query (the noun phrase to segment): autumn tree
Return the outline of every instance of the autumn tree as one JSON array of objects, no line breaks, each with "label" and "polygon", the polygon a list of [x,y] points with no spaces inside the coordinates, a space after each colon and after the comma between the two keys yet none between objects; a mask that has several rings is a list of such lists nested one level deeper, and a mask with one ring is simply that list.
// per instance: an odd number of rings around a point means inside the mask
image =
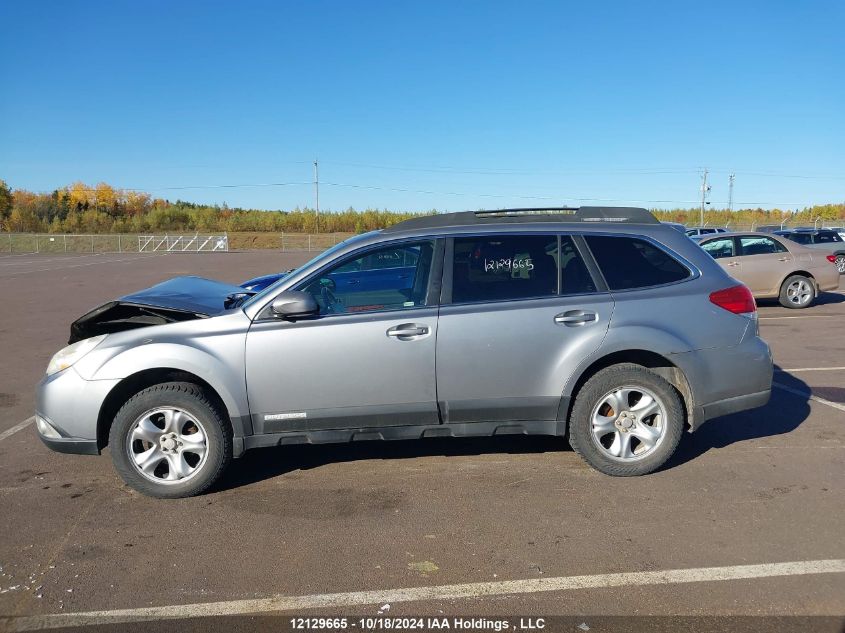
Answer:
[{"label": "autumn tree", "polygon": [[0,221],[5,220],[11,212],[13,204],[13,198],[11,190],[4,180],[0,179]]}]

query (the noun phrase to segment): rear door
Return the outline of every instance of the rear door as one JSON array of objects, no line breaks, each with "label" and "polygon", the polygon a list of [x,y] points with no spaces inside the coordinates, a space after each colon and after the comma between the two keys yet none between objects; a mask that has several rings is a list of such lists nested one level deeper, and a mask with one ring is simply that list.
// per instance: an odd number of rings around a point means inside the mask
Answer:
[{"label": "rear door", "polygon": [[770,237],[758,235],[744,235],[737,238],[738,251],[741,268],[741,279],[755,295],[760,296],[777,294],[782,281],[793,268],[793,257],[783,244]]},{"label": "rear door", "polygon": [[599,288],[589,272],[574,238],[550,234],[485,234],[460,236],[448,240],[444,268],[444,284],[437,336],[437,392],[444,423],[556,420],[564,383],[584,356],[596,350],[607,332],[613,307],[609,293]]}]

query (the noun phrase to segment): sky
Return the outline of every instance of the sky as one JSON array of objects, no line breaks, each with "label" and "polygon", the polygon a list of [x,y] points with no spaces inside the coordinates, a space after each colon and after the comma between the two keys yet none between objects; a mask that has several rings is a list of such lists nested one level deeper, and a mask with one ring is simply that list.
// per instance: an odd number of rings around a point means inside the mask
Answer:
[{"label": "sky", "polygon": [[728,175],[735,172],[734,207],[793,208],[845,200],[845,3],[839,1],[621,2],[297,0],[287,2],[0,0],[0,177],[12,187],[46,192],[78,180],[147,191],[158,197],[253,208],[286,209],[315,206],[313,161],[319,160],[320,209],[385,208],[400,210],[449,210],[526,206],[628,204],[658,208],[698,206],[702,169],[709,169],[711,207],[723,208],[728,200]]}]

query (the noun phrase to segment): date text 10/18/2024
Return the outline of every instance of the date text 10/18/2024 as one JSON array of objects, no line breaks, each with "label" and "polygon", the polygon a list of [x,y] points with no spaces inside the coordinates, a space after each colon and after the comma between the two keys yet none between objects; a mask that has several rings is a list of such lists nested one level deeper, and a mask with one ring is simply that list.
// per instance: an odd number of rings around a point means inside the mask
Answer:
[{"label": "date text 10/18/2024", "polygon": [[441,630],[474,631],[491,631],[498,632],[511,630],[536,631],[544,629],[546,623],[544,618],[523,617],[515,620],[475,617],[391,617],[380,616],[352,618],[340,617],[333,618],[295,617],[288,620],[292,630],[324,631],[356,629],[364,630],[421,631]]}]

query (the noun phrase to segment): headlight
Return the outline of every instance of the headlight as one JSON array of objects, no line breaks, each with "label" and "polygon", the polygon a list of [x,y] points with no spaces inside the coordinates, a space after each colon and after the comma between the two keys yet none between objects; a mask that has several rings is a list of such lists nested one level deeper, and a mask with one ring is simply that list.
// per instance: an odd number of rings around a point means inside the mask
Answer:
[{"label": "headlight", "polygon": [[105,339],[107,335],[104,334],[79,341],[62,349],[53,356],[46,371],[48,376],[68,368],[78,361]]}]

